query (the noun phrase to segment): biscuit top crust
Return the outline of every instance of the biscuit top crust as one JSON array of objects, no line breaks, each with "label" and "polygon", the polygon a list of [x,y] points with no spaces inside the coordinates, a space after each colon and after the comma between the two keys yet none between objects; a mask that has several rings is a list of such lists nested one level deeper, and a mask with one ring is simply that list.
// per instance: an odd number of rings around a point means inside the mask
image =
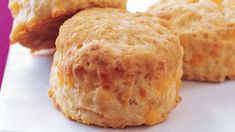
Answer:
[{"label": "biscuit top crust", "polygon": [[[64,24],[60,29],[60,33],[56,41],[57,51],[60,54],[68,54],[65,52],[71,52],[75,54],[79,55],[80,52],[87,50],[92,47],[101,47],[110,49],[113,53],[118,55],[121,51],[126,51],[131,54],[138,53],[154,54],[154,56],[158,56],[164,58],[169,59],[169,62],[175,62],[170,60],[173,58],[177,58],[181,55],[177,52],[181,50],[180,44],[178,44],[178,38],[167,28],[167,24],[163,21],[153,17],[151,15],[139,13],[135,14],[128,13],[127,11],[119,9],[98,9],[93,8],[79,13],[64,23]],[[171,52],[168,54],[159,54],[160,51],[165,52]],[[172,54],[172,58],[170,57]]]},{"label": "biscuit top crust", "polygon": [[[93,68],[108,64],[114,69],[121,65],[128,69],[128,65],[135,65],[137,71],[140,70],[140,65],[147,65],[154,67],[154,61],[157,60],[160,62],[164,63],[164,66],[168,66],[164,72],[174,72],[176,68],[173,66],[178,66],[179,62],[178,61],[182,54],[182,50],[179,41],[178,37],[174,34],[166,27],[162,25],[167,25],[165,22],[146,14],[136,13],[138,14],[132,14],[124,10],[107,8],[103,9],[94,8],[80,12],[64,23],[64,24],[60,29],[60,33],[56,41],[57,52],[56,56],[60,58],[61,66],[66,65],[74,61],[74,60],[78,60],[83,63],[90,63],[94,65]],[[145,74],[146,73],[152,74],[150,69],[143,69]],[[133,67],[129,71],[136,71]],[[112,73],[108,73],[116,76],[118,74]],[[87,58],[92,58],[91,60],[87,60]],[[86,62],[82,62],[83,59]],[[134,75],[135,73],[130,73]]]},{"label": "biscuit top crust", "polygon": [[[230,43],[235,41],[235,18],[232,14],[235,9],[233,10],[227,6],[229,2],[230,4],[234,0],[226,0],[222,1],[218,0],[191,0],[173,1],[169,0],[166,2],[163,0],[160,4],[156,4],[149,8],[148,12],[166,20],[171,23],[171,27],[176,33],[181,35],[193,33],[196,34],[200,33],[204,33],[204,38],[213,41],[216,39],[220,39],[218,40],[223,41],[219,43]],[[208,39],[207,37],[208,33],[210,35],[211,39]]]}]

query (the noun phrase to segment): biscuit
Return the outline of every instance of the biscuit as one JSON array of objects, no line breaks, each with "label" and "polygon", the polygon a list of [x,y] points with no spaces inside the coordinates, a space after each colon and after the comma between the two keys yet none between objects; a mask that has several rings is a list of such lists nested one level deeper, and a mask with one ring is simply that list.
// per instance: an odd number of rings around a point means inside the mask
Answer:
[{"label": "biscuit", "polygon": [[34,51],[37,50],[55,48],[55,43],[56,37],[58,36],[59,28],[63,23],[66,20],[79,11],[86,8],[97,7],[103,7],[126,8],[126,0],[64,0],[9,0],[9,7],[11,11],[14,18],[14,22],[12,31],[10,37],[11,43],[15,43],[19,42],[23,46],[30,48]]},{"label": "biscuit", "polygon": [[216,0],[212,1],[206,0],[197,0],[193,1],[189,0],[179,1],[168,0],[168,2],[160,2],[156,4],[149,8],[147,12],[155,15],[156,16],[169,22],[171,28],[180,38],[181,44],[184,48],[183,71],[184,71],[183,78],[187,80],[193,80],[215,82],[223,82],[226,78],[231,79],[235,79],[235,22],[233,18],[229,16],[231,9],[226,6],[225,2]]},{"label": "biscuit", "polygon": [[180,98],[178,94],[181,85],[182,67],[183,49],[180,44],[178,37],[165,27],[163,22],[154,17],[143,14],[133,14],[121,9],[113,9],[109,8],[103,9],[94,8],[92,9],[87,9],[77,14],[65,22],[60,29],[59,35],[56,41],[57,50],[55,54],[51,72],[49,96],[57,107],[70,119],[87,124],[92,124],[104,127],[122,128],[127,126],[148,125],[152,125],[163,121],[167,118],[168,114],[176,105]]}]

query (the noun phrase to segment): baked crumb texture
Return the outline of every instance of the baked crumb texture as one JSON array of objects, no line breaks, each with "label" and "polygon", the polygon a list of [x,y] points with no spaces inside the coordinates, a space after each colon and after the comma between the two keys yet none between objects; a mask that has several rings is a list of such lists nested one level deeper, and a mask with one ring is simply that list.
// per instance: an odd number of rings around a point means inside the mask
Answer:
[{"label": "baked crumb texture", "polygon": [[14,22],[12,30],[10,37],[11,43],[15,43],[19,42],[22,45],[29,48],[33,51],[38,51],[36,50],[55,48],[55,43],[56,37],[58,36],[59,28],[63,23],[64,21],[68,19],[76,13],[84,9],[94,7],[106,7],[121,8],[125,8],[127,0],[9,0],[9,7],[11,11],[14,18]]},{"label": "baked crumb texture", "polygon": [[124,10],[107,8],[103,9],[86,9],[65,22],[60,29],[59,36],[56,41],[57,50],[54,57],[51,74],[49,95],[55,105],[70,119],[87,124],[92,124],[103,127],[122,128],[127,126],[148,125],[153,125],[163,121],[167,118],[168,114],[176,105],[180,98],[178,93],[181,86],[182,66],[183,49],[180,44],[178,37],[160,23],[165,23],[149,15],[141,14],[131,14]]},{"label": "baked crumb texture", "polygon": [[177,0],[179,1],[171,0],[163,0],[149,8],[147,12],[152,14],[169,22],[172,30],[176,32],[180,38],[181,44],[183,46],[184,50],[183,69],[184,73],[183,78],[187,80],[193,80],[215,82],[223,82],[226,78],[231,79],[235,79],[235,0]]}]

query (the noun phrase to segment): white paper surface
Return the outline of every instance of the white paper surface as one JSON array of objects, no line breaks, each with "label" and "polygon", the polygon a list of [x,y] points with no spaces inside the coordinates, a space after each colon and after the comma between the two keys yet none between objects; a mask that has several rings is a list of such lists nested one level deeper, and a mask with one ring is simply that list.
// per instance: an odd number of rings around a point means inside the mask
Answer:
[{"label": "white paper surface", "polygon": [[[235,132],[235,81],[227,81],[224,83],[218,84],[191,82],[184,82],[180,93],[182,100],[174,110],[170,114],[169,118],[164,122],[154,126],[145,126],[122,129],[106,129],[82,124],[71,121],[64,117],[52,104],[47,95],[47,93],[49,86],[48,79],[49,81],[50,68],[52,61],[52,57],[48,56],[35,56],[30,54],[29,51],[19,46],[16,45],[11,47],[10,55],[9,56],[1,92],[0,95],[0,131],[21,131],[25,132],[29,131],[52,132],[81,132],[85,131],[90,132],[122,131],[131,132],[135,131],[142,132]],[[131,9],[132,11],[139,10],[141,11],[145,8],[138,8],[136,7]]]}]

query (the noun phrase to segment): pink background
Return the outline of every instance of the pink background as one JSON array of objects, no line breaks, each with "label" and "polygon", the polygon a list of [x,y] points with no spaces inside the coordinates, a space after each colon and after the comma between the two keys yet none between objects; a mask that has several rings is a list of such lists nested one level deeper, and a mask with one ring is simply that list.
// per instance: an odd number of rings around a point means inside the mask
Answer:
[{"label": "pink background", "polygon": [[9,11],[7,6],[8,2],[8,0],[0,0],[0,86],[1,86],[3,74],[4,72],[6,61],[7,56],[9,47],[9,35],[11,28],[12,23],[12,19]]}]

